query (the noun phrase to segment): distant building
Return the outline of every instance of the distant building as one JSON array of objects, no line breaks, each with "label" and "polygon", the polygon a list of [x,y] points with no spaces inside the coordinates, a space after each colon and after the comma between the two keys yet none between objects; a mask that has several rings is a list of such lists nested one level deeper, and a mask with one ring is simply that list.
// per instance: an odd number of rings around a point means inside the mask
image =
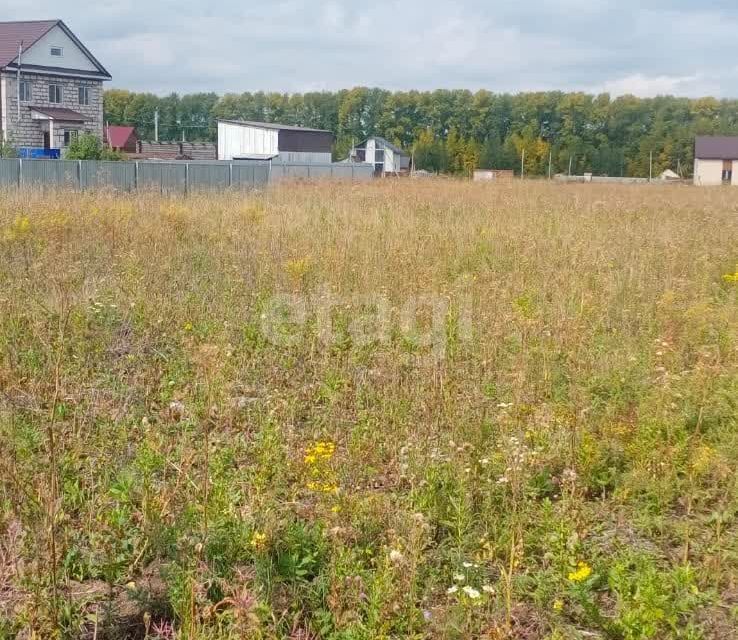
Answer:
[{"label": "distant building", "polygon": [[350,150],[349,161],[359,163],[374,164],[375,176],[396,175],[410,173],[411,156],[384,138],[374,135]]},{"label": "distant building", "polygon": [[0,22],[0,124],[3,140],[20,150],[22,156],[55,157],[81,133],[91,133],[103,139],[103,82],[112,78],[102,65],[61,20],[46,21]]},{"label": "distant building", "polygon": [[251,159],[278,159],[287,162],[322,163],[331,163],[334,137],[330,131],[272,123],[234,120],[218,120],[218,160]]},{"label": "distant building", "polygon": [[137,153],[138,137],[136,133],[135,127],[129,126],[106,126],[104,130],[104,142],[113,150],[131,154]]},{"label": "distant building", "polygon": [[694,185],[706,186],[726,184],[733,185],[738,185],[738,137],[732,136],[700,136],[695,139],[694,170]]},{"label": "distant building", "polygon": [[473,176],[473,181],[489,181],[512,180],[514,177],[514,172],[511,170],[480,169],[479,169],[475,169]]}]

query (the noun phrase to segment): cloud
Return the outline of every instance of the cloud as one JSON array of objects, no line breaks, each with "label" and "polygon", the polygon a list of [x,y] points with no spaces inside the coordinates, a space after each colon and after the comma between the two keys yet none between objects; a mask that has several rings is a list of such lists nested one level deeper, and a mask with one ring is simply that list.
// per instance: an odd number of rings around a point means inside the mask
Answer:
[{"label": "cloud", "polygon": [[58,0],[26,0],[3,9],[7,19],[63,18],[114,75],[114,86],[160,93],[201,91],[234,92],[262,90],[297,91],[311,88],[334,89],[360,85],[379,86],[391,89],[484,88],[495,92],[533,90],[592,90],[648,96],[661,94],[738,96],[738,74],[720,65],[732,57],[734,35],[738,29],[738,8],[723,0],[697,4],[680,0],[652,0],[646,8],[637,0],[589,0],[542,0],[536,3],[491,3],[487,0],[375,0],[371,3],[356,3],[343,0],[273,0],[259,3],[228,0],[205,3],[193,0],[99,0],[92,5],[85,0],[67,0],[60,16]]}]

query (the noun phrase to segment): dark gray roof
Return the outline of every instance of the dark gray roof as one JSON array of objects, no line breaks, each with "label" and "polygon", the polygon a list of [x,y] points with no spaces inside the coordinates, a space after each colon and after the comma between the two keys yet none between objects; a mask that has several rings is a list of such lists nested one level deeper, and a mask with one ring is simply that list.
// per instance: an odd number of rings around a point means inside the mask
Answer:
[{"label": "dark gray roof", "polygon": [[219,119],[218,122],[222,122],[230,124],[260,128],[278,130],[299,131],[308,132],[331,133],[330,131],[321,129],[316,129],[298,126],[275,123],[271,123],[252,121],[225,119]]},{"label": "dark gray roof", "polygon": [[29,49],[53,28],[59,26],[65,33],[85,54],[98,70],[102,77],[109,79],[110,75],[103,66],[71,31],[62,20],[33,21],[0,22],[0,68],[8,66],[17,61],[19,46],[22,42],[24,51]]},{"label": "dark gray roof", "polygon": [[405,156],[410,157],[410,155],[397,146],[390,142],[386,139],[380,136],[372,136],[366,140],[362,141],[356,148],[365,148],[366,144],[368,140],[372,139],[380,143],[383,148],[388,148],[394,152],[401,155]]},{"label": "dark gray roof", "polygon": [[42,107],[30,107],[30,110],[37,112],[54,120],[73,122],[84,122],[88,120],[83,114],[66,108],[59,108],[40,106]]},{"label": "dark gray roof", "polygon": [[702,159],[734,160],[738,160],[738,136],[698,136],[695,141],[695,158]]}]

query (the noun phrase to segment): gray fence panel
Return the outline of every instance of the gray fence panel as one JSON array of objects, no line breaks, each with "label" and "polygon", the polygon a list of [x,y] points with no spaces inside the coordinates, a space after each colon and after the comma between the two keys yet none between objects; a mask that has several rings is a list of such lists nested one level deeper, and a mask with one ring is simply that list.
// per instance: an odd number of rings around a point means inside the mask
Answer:
[{"label": "gray fence panel", "polygon": [[309,176],[310,179],[329,179],[333,177],[333,168],[329,165],[316,165],[312,166],[308,166]]},{"label": "gray fence panel", "polygon": [[189,190],[237,188],[246,189],[258,188],[284,179],[301,180],[339,179],[350,180],[370,180],[373,176],[373,165],[319,163],[315,164],[254,161],[184,163],[180,162],[127,162],[0,159],[0,186],[11,185],[80,189],[110,188],[127,191],[136,189],[157,191],[163,193],[185,193]]},{"label": "gray fence panel", "polygon": [[0,186],[17,186],[20,172],[20,159],[0,159]]},{"label": "gray fence panel", "polygon": [[20,178],[22,185],[40,187],[56,187],[79,188],[79,165],[77,161],[52,160],[23,160],[21,167],[21,174]]},{"label": "gray fence panel", "polygon": [[229,186],[229,177],[230,171],[228,165],[217,164],[197,164],[189,163],[188,180],[188,188],[197,189],[222,189]]},{"label": "gray fence panel", "polygon": [[186,179],[187,169],[185,164],[157,163],[149,163],[139,162],[138,185],[140,189],[147,190],[158,190],[163,193],[180,192],[184,193],[186,189]]},{"label": "gray fence panel", "polygon": [[80,165],[81,188],[85,189],[92,188],[111,188],[129,191],[135,189],[136,185],[135,172],[135,163],[104,161],[82,161]]},{"label": "gray fence panel", "polygon": [[258,168],[256,165],[241,165],[233,164],[233,182],[232,186],[235,188],[247,189],[254,188],[256,185],[255,173]]}]

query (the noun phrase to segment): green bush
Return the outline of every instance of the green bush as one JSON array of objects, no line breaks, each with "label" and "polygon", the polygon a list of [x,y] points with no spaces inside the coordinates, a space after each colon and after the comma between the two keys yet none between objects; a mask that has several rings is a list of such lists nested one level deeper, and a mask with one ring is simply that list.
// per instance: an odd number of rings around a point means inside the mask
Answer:
[{"label": "green bush", "polygon": [[71,160],[109,160],[118,161],[123,159],[123,155],[119,152],[103,146],[99,138],[91,134],[84,134],[79,136],[71,142],[65,157]]}]

